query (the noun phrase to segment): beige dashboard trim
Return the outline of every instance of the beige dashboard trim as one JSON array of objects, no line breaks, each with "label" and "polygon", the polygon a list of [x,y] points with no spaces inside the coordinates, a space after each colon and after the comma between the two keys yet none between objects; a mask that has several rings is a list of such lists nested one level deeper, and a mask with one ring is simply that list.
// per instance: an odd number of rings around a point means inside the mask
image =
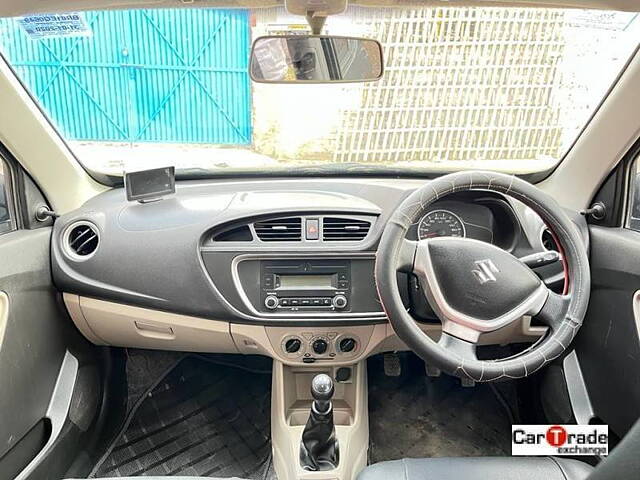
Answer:
[{"label": "beige dashboard trim", "polygon": [[94,344],[124,347],[196,352],[239,353],[231,336],[229,322],[205,319],[110,302],[65,293],[63,297],[71,318],[84,336]]},{"label": "beige dashboard trim", "polygon": [[[316,326],[293,326],[288,327],[240,324],[183,315],[138,307],[64,293],[63,298],[74,324],[87,339],[97,345],[209,353],[237,353],[249,355],[264,355],[278,360],[286,365],[298,367],[334,367],[354,364],[380,352],[409,350],[387,322],[370,325]],[[501,344],[527,342],[534,342],[546,333],[546,327],[531,326],[530,317],[525,317],[519,322],[515,322],[499,330],[481,335],[479,344]],[[322,337],[331,345],[325,355],[310,354],[316,359],[315,363],[309,364],[303,361],[305,352],[311,352],[310,345],[313,339]],[[357,339],[357,347],[351,354],[343,354],[337,350],[337,341],[347,336]],[[285,340],[294,337],[300,339],[304,346],[297,355],[286,354],[283,347]],[[440,337],[441,324],[420,324],[420,328],[435,341]]]},{"label": "beige dashboard trim", "polygon": [[63,299],[69,314],[77,328],[89,341],[97,345],[108,345],[108,342],[100,338],[94,333],[82,312],[80,305],[80,297],[77,295],[67,293],[63,293]]}]

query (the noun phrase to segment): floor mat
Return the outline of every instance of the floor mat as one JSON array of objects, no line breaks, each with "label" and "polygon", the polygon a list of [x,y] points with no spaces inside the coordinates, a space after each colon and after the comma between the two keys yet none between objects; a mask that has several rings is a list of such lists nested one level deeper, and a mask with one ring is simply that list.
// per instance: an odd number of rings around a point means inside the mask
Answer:
[{"label": "floor mat", "polygon": [[178,362],[138,403],[129,416],[128,423],[94,470],[92,477],[109,477],[163,475],[169,476],[178,475],[225,477],[236,477],[260,480],[272,478],[270,430],[270,401],[271,375],[213,363],[197,356],[188,356]]},{"label": "floor mat", "polygon": [[369,374],[370,463],[396,459],[451,456],[493,456],[510,455],[511,445],[511,424],[507,411],[487,384],[477,384],[472,388],[462,388],[458,379],[445,375],[435,378],[425,376],[422,361],[410,355],[404,363],[402,377],[385,377],[380,356],[369,359]]}]

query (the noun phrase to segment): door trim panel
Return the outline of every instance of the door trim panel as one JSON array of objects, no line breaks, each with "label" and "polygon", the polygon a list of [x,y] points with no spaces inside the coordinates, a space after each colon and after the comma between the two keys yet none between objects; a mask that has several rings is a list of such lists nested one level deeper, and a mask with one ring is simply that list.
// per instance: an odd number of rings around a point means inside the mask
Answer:
[{"label": "door trim panel", "polygon": [[18,475],[14,480],[26,480],[31,474],[46,457],[57,440],[61,432],[69,413],[79,366],[78,360],[70,353],[66,351],[56,382],[51,400],[47,409],[46,416],[51,423],[51,436],[43,448],[33,460]]}]

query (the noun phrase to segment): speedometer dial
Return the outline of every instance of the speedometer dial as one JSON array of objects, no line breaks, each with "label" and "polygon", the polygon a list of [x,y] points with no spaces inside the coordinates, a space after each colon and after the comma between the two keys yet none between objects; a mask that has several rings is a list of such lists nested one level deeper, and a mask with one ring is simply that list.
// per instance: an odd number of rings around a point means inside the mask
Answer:
[{"label": "speedometer dial", "polygon": [[437,237],[447,236],[458,237],[465,237],[466,233],[464,225],[460,218],[455,214],[447,210],[440,210],[431,211],[421,219],[418,226],[418,236],[420,240]]}]

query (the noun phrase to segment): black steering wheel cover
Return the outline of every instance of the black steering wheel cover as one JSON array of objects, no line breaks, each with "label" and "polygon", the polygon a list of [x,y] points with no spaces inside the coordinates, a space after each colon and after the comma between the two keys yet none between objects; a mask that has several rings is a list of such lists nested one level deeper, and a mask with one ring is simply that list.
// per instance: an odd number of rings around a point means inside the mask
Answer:
[{"label": "black steering wheel cover", "polygon": [[[590,272],[586,248],[578,230],[556,201],[532,185],[514,176],[484,171],[466,171],[443,176],[431,181],[415,191],[403,201],[389,219],[382,236],[376,255],[375,277],[380,299],[395,332],[415,353],[428,363],[450,374],[480,382],[484,382],[507,378],[521,378],[535,372],[563,353],[575,336],[584,319],[590,295]],[[417,223],[429,205],[446,195],[472,189],[489,190],[513,197],[533,209],[554,233],[565,255],[568,272],[569,286],[568,290],[569,302],[566,313],[557,327],[532,349],[519,356],[510,359],[485,361],[465,358],[452,350],[439,345],[420,329],[403,304],[398,287],[396,274],[402,244],[411,225]]]}]

